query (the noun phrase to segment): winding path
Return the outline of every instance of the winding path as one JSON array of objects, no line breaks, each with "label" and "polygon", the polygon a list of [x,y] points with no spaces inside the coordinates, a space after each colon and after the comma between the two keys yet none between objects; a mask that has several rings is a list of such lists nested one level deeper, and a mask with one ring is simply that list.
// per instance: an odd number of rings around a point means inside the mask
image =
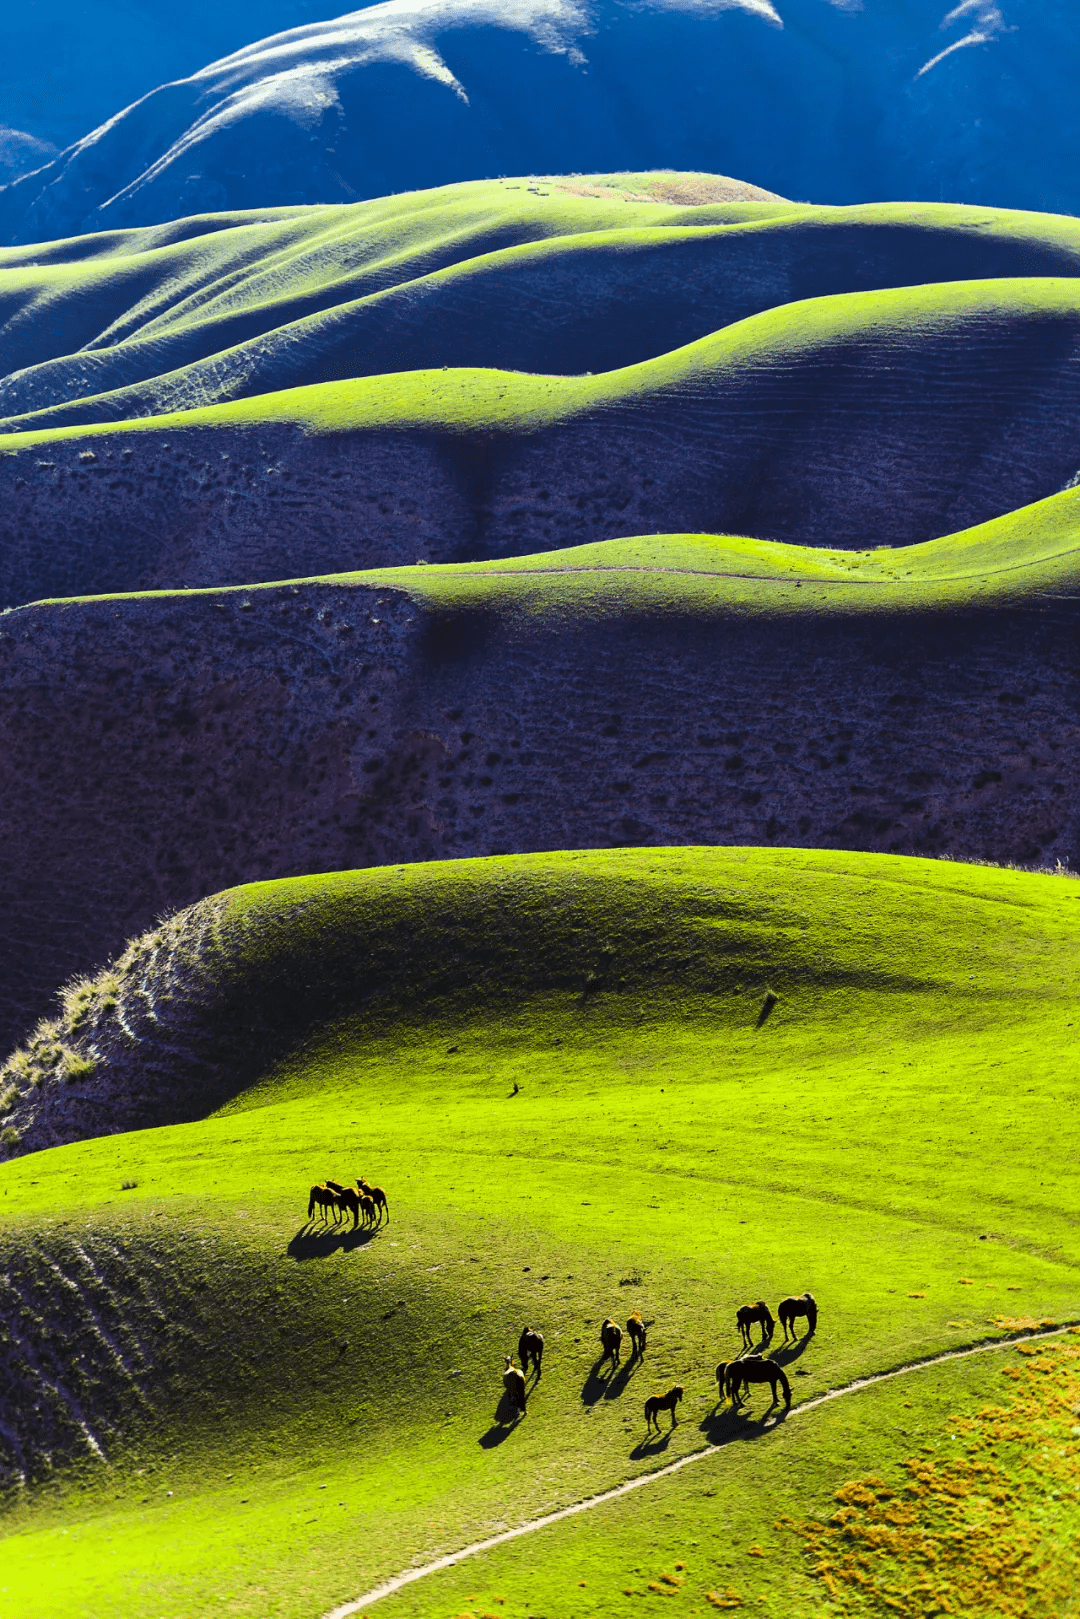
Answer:
[{"label": "winding path", "polygon": [[[397,1574],[362,1595],[332,1609],[323,1619],[348,1619],[362,1613],[377,1602],[407,1586],[469,1558],[608,1503],[671,1476],[689,1466],[716,1455],[739,1440],[738,1434],[717,1444],[710,1444],[651,1472],[640,1474],[620,1485],[487,1538],[468,1545],[431,1562]],[[823,1393],[795,1406],[782,1420],[788,1420],[830,1402],[878,1384],[952,1361],[998,1350],[1011,1345],[1061,1335],[1080,1322],[1070,1321],[1023,1334],[1012,1334],[963,1349],[953,1350],[862,1378]]]}]

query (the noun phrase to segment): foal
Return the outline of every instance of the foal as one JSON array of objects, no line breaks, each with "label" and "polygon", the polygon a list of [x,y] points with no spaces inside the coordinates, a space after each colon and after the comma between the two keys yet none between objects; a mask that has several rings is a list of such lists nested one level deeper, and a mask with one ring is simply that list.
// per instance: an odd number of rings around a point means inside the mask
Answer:
[{"label": "foal", "polygon": [[664,1409],[671,1413],[671,1429],[676,1425],[675,1407],[682,1398],[684,1393],[683,1386],[675,1385],[662,1395],[653,1395],[646,1400],[644,1406],[648,1432],[655,1425],[656,1431],[661,1432],[657,1414]]}]

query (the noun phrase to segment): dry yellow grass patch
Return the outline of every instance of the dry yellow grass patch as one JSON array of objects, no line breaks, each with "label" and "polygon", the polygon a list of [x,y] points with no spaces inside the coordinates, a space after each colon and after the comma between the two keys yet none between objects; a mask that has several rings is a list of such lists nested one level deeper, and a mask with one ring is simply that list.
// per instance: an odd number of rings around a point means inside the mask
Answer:
[{"label": "dry yellow grass patch", "polygon": [[1054,1619],[1067,1610],[1080,1581],[1080,1456],[1076,1442],[1080,1383],[1080,1343],[1064,1341],[1017,1345],[1021,1360],[1004,1369],[1014,1386],[1010,1403],[950,1417],[948,1443],[958,1442],[962,1450],[906,1460],[895,1486],[875,1475],[852,1481],[836,1492],[837,1510],[827,1520],[788,1525],[803,1535],[812,1571],[828,1593],[833,1613],[928,1619],[929,1615],[1003,1616],[1007,1619]]}]

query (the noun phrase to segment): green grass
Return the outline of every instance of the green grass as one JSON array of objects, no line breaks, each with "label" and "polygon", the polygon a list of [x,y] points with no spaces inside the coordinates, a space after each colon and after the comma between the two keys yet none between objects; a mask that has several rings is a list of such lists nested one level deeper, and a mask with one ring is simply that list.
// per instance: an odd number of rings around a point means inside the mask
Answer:
[{"label": "green grass", "polygon": [[[776,369],[838,360],[855,344],[870,355],[948,340],[991,350],[993,342],[1027,328],[1033,340],[1053,327],[1072,332],[1080,309],[1080,278],[1069,276],[972,280],[844,293],[782,303],[657,357],[597,375],[537,375],[480,368],[414,369],[260,392],[246,365],[232,366],[228,348],[215,356],[208,386],[218,401],[170,411],[163,395],[150,413],[120,423],[99,417],[125,414],[108,403],[127,398],[128,389],[94,393],[82,406],[82,421],[52,426],[53,419],[71,411],[70,400],[8,418],[0,452],[45,447],[76,436],[114,435],[291,424],[308,433],[349,433],[394,429],[450,434],[497,431],[508,436],[534,434],[583,417],[612,412],[632,412],[680,400],[687,408],[716,392]],[[202,381],[189,385],[183,368],[155,380],[159,391],[172,379],[183,398],[208,392]],[[290,342],[301,345],[316,335],[300,321]]]},{"label": "green grass", "polygon": [[810,547],[732,535],[646,535],[495,561],[361,570],[303,580],[177,592],[112,594],[71,600],[124,600],[146,595],[216,596],[313,583],[403,591],[431,613],[466,610],[573,618],[674,612],[703,616],[880,615],[1030,604],[1073,593],[1080,582],[1080,489],[1072,488],[967,530],[915,545],[859,551]]},{"label": "green grass", "polygon": [[[811,1286],[823,1307],[820,1334],[791,1368],[796,1400],[861,1375],[995,1335],[994,1316],[1080,1317],[1073,1172],[1078,1144],[1074,1108],[1080,885],[1057,877],[898,858],[777,850],[647,850],[451,862],[250,886],[227,896],[207,970],[238,1028],[276,1017],[277,1056],[213,1118],[31,1154],[0,1169],[0,1243],[48,1354],[81,1354],[84,1410],[97,1413],[110,1462],[56,1460],[8,1500],[0,1600],[21,1615],[316,1614],[402,1568],[686,1454],[714,1432],[712,1364],[735,1347],[734,1306]],[[640,1494],[394,1597],[386,1608],[453,1615],[473,1593],[505,1594],[507,1615],[618,1613],[633,1569],[659,1572],[684,1550],[696,1579],[784,1597],[795,1614],[824,1611],[797,1536],[769,1563],[747,1560],[741,1541],[777,1541],[775,1517],[818,1511],[844,1479],[903,1458],[902,1408],[922,1431],[992,1381],[997,1355],[853,1396]],[[297,1242],[311,1180],[363,1174],[388,1188],[393,1219],[374,1240],[353,1247]],[[521,1427],[488,1449],[501,1360],[527,1319],[548,1339],[544,1377]],[[635,1308],[653,1319],[648,1362],[610,1399],[590,1379],[600,1318]],[[688,1388],[683,1420],[663,1450],[642,1453],[642,1396],[677,1379]],[[138,1375],[120,1378],[78,1312],[92,1304]],[[61,1291],[66,1331],[52,1338],[53,1264],[88,1305]],[[771,1018],[755,1027],[766,986],[781,996]],[[136,984],[114,973],[121,1005]],[[134,1342],[156,1372],[137,1371]]]}]

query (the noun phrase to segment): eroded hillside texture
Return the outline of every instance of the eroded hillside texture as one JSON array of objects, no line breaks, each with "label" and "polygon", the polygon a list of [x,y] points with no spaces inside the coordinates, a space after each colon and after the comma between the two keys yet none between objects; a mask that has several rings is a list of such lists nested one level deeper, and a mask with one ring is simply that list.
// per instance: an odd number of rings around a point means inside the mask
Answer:
[{"label": "eroded hillside texture", "polygon": [[5,617],[0,645],[4,917],[1,978],[7,1038],[14,1040],[72,972],[101,961],[161,912],[244,880],[459,855],[636,844],[761,843],[917,852],[1034,863],[1079,856],[1080,694],[1076,603],[1047,597],[1019,606],[898,614],[745,616],[686,605],[663,612],[586,612],[561,602],[533,612],[426,604],[397,589],[313,584],[204,595],[120,599],[24,608]]}]

